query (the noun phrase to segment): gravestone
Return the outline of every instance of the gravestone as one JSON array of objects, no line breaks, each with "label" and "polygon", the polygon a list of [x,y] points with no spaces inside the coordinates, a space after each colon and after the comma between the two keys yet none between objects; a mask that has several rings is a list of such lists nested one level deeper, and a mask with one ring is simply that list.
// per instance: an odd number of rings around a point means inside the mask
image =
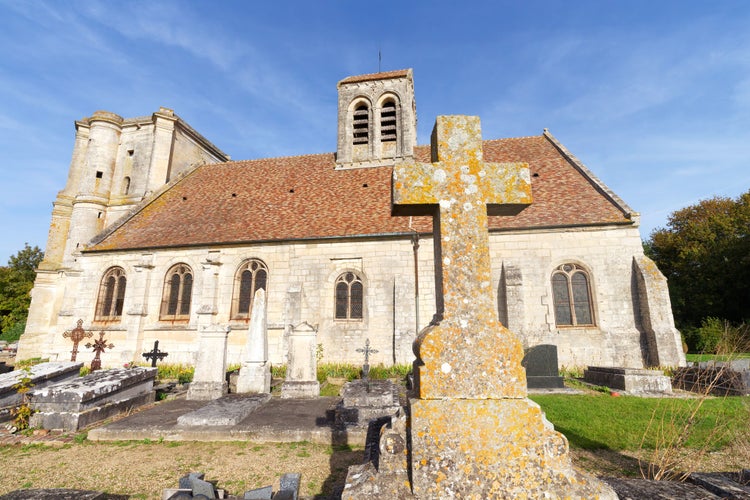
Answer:
[{"label": "gravestone", "polygon": [[189,386],[186,400],[209,400],[216,399],[227,393],[228,387],[226,380],[226,357],[227,339],[230,329],[213,324],[202,327],[200,342],[193,379]]},{"label": "gravestone", "polygon": [[368,466],[350,468],[343,499],[385,498],[618,498],[605,483],[572,469],[567,440],[546,419],[539,406],[527,398],[521,341],[498,321],[492,293],[487,215],[514,215],[531,202],[530,178],[527,165],[484,163],[478,117],[438,117],[432,136],[432,164],[405,162],[395,166],[393,176],[393,202],[396,215],[433,215],[435,254],[437,311],[432,324],[421,332],[415,341],[414,390],[409,401],[409,425],[404,427],[409,435],[389,439],[409,444],[410,450],[395,446],[389,453],[398,456],[397,463],[408,457],[411,475],[390,469],[381,475]]},{"label": "gravestone", "polygon": [[251,319],[246,343],[243,353],[243,357],[236,385],[236,393],[269,393],[271,381],[271,368],[268,356],[266,309],[265,291],[261,288],[256,291],[254,296]]},{"label": "gravestone", "polygon": [[44,388],[32,390],[30,394],[30,406],[35,412],[31,417],[30,426],[48,429],[62,429],[68,431],[75,431],[90,424],[154,401],[153,385],[157,370],[153,368],[136,367],[131,369],[120,368],[116,369],[95,371],[86,376],[48,386]]},{"label": "gravestone", "polygon": [[320,385],[317,379],[316,343],[317,339],[317,329],[306,322],[304,322],[294,327],[289,338],[289,349],[286,378],[281,388],[281,398],[289,399],[294,398],[306,398],[319,396],[320,390]]},{"label": "gravestone", "polygon": [[9,409],[14,407],[22,402],[22,397],[14,386],[19,383],[21,379],[28,376],[34,389],[41,389],[56,383],[77,379],[79,375],[83,363],[69,362],[48,362],[38,364],[31,367],[28,372],[25,370],[17,370],[0,374],[0,420],[9,414]]},{"label": "gravestone", "polygon": [[542,344],[526,349],[522,364],[526,372],[527,388],[532,389],[551,389],[564,388],[564,379],[559,374],[557,351],[557,346],[549,344]]}]

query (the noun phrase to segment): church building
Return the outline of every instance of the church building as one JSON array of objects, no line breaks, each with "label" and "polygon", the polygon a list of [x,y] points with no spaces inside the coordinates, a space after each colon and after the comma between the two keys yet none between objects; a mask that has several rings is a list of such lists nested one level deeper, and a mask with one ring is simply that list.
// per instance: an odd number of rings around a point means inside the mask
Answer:
[{"label": "church building", "polygon": [[[85,331],[102,332],[114,347],[101,357],[105,367],[141,360],[157,339],[168,363],[195,363],[203,330],[228,330],[227,362],[240,363],[257,290],[264,289],[269,361],[286,364],[290,337],[297,331],[315,332],[316,355],[324,362],[362,363],[361,349],[369,339],[372,363],[412,363],[415,335],[432,321],[436,308],[432,218],[424,215],[402,216],[392,213],[393,166],[405,162],[431,162],[430,145],[416,145],[416,107],[411,69],[348,77],[338,83],[338,135],[336,152],[235,161],[166,107],[148,116],[126,119],[105,110],[75,122],[76,134],[67,182],[54,201],[45,258],[38,268],[26,330],[20,341],[18,359],[40,357],[63,361],[70,359],[72,341],[64,336],[81,320]],[[638,215],[545,129],[539,136],[483,140],[483,159],[488,162],[524,162],[530,171],[532,203],[515,215],[489,215],[489,234],[493,292],[499,320],[520,338],[525,348],[545,343],[557,345],[560,366],[677,366],[685,363],[679,331],[675,330],[665,277],[642,252]],[[81,348],[77,360],[86,361],[94,355]]]}]

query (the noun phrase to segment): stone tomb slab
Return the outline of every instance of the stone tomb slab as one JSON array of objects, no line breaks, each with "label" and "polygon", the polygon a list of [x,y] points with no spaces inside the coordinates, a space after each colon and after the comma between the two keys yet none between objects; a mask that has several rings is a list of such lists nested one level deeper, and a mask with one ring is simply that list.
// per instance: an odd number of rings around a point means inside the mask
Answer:
[{"label": "stone tomb slab", "polygon": [[389,380],[357,380],[345,384],[341,391],[342,400],[336,409],[335,422],[340,425],[355,425],[366,426],[371,420],[396,414],[400,408],[398,386]]},{"label": "stone tomb slab", "polygon": [[612,389],[617,389],[636,394],[641,393],[672,393],[672,385],[670,380],[661,370],[654,370],[630,368],[602,367],[596,367],[590,366],[584,372],[584,380],[589,383],[608,387]]},{"label": "stone tomb slab", "polygon": [[[34,388],[38,390],[57,383],[78,378],[83,363],[79,362],[48,362],[38,364],[31,367],[29,377]],[[22,397],[13,386],[17,384],[21,379],[27,375],[26,370],[17,370],[0,374],[0,417],[7,413],[8,409],[21,403]]]},{"label": "stone tomb slab", "polygon": [[223,426],[236,425],[246,418],[257,409],[270,400],[271,394],[249,394],[247,395],[228,395],[212,401],[203,407],[181,416],[177,420],[177,424],[181,426]]},{"label": "stone tomb slab", "polygon": [[99,370],[84,377],[31,391],[31,407],[36,412],[32,417],[30,426],[48,429],[59,429],[74,431],[132,408],[153,402],[154,398],[153,384],[157,372],[156,368],[137,367],[130,369]]}]

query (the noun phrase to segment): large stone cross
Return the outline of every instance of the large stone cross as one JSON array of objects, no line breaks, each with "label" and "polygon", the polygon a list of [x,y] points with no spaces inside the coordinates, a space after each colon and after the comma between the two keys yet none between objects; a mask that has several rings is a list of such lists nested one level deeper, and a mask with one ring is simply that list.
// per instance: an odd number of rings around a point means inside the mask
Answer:
[{"label": "large stone cross", "polygon": [[531,186],[528,166],[523,163],[484,163],[479,118],[466,116],[439,116],[432,134],[432,163],[407,162],[395,166],[393,176],[393,201],[395,214],[432,214],[435,246],[436,300],[437,311],[433,324],[418,335],[415,351],[418,357],[415,376],[418,397],[425,399],[526,397],[526,384],[521,362],[523,355],[520,340],[499,323],[493,296],[489,248],[488,215],[514,215],[531,203]]}]

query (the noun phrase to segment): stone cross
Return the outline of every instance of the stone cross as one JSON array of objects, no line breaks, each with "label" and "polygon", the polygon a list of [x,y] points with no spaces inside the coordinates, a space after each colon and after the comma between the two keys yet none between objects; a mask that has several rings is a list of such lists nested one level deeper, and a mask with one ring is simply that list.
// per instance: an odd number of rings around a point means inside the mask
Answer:
[{"label": "stone cross", "polygon": [[77,326],[72,330],[66,331],[62,334],[64,338],[70,338],[73,342],[73,348],[71,352],[71,362],[75,362],[77,356],[79,343],[85,338],[89,338],[93,336],[93,332],[89,331],[85,331],[82,326],[84,320],[80,319],[77,322]]},{"label": "stone cross", "polygon": [[90,367],[91,371],[95,371],[101,369],[101,361],[100,356],[103,351],[108,348],[111,349],[115,346],[111,343],[107,344],[107,342],[104,338],[105,332],[100,330],[99,335],[99,339],[96,339],[93,344],[88,342],[86,345],[87,348],[94,348],[95,356],[91,363]]},{"label": "stone cross", "polygon": [[520,363],[523,356],[521,342],[499,323],[493,297],[488,234],[488,215],[514,215],[531,203],[531,186],[528,165],[521,163],[484,163],[479,118],[466,116],[439,116],[436,122],[432,139],[432,163],[407,162],[396,165],[393,174],[393,202],[395,215],[432,214],[435,251],[436,295],[437,312],[431,326],[420,333],[415,344],[418,358],[415,371],[415,385],[419,398],[438,399],[445,397],[525,397],[526,390],[524,373]]},{"label": "stone cross", "polygon": [[153,350],[149,352],[143,353],[142,352],[142,356],[148,360],[151,359],[151,367],[156,367],[157,360],[160,361],[164,358],[168,356],[168,353],[159,350],[158,346],[160,341],[155,340]]}]

